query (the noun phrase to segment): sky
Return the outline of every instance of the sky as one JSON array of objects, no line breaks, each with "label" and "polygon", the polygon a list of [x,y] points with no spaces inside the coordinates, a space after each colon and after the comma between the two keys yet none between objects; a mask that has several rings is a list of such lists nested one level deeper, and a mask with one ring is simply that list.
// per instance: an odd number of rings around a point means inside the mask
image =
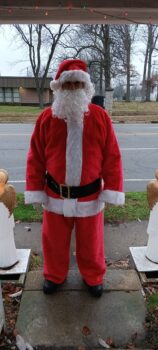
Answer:
[{"label": "sky", "polygon": [[24,61],[24,54],[22,48],[17,47],[19,46],[18,44],[11,34],[12,30],[10,26],[4,26],[5,28],[0,27],[0,75],[3,76],[23,76],[27,75],[27,66],[29,66],[29,62]]},{"label": "sky", "polygon": [[[30,65],[29,60],[25,59],[27,58],[26,50],[22,45],[21,48],[19,44],[16,39],[17,38],[13,38],[13,29],[12,27],[8,25],[3,25],[5,26],[0,27],[0,75],[3,76],[27,76],[27,72],[29,68],[30,70]],[[135,65],[137,70],[142,74],[143,65],[139,55],[137,55],[132,63]]]}]

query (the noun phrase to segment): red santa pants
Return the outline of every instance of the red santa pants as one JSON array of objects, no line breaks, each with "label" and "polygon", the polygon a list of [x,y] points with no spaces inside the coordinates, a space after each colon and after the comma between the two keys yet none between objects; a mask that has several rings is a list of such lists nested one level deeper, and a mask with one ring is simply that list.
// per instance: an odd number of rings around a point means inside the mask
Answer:
[{"label": "red santa pants", "polygon": [[86,282],[91,286],[101,284],[103,281],[103,277],[106,269],[104,253],[104,236],[103,211],[94,216],[90,216],[85,218],[81,217],[65,217],[61,215],[46,211],[44,211],[42,235],[44,262],[44,277],[56,283],[62,283],[65,279],[68,272],[70,256],[70,248],[71,232],[75,223],[76,241],[76,256],[79,269],[81,274]]}]

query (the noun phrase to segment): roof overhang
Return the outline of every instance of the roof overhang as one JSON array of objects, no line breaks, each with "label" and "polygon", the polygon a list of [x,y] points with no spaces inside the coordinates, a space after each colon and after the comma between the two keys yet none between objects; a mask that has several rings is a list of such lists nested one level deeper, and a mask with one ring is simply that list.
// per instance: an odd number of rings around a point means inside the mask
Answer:
[{"label": "roof overhang", "polygon": [[54,24],[65,23],[78,24],[76,23],[85,24],[104,24],[147,23],[158,24],[158,0],[81,0],[26,0],[0,0],[0,23],[5,24],[22,23],[26,24],[31,23],[50,23]]}]

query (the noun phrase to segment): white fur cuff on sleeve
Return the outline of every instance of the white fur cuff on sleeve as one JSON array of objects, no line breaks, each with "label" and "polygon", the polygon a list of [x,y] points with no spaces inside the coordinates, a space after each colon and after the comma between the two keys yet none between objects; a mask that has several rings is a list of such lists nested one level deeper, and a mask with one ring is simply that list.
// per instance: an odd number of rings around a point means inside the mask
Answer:
[{"label": "white fur cuff on sleeve", "polygon": [[116,205],[124,205],[125,201],[125,194],[122,192],[115,191],[109,190],[104,190],[104,192],[103,190],[99,196],[99,201],[105,202],[106,203],[110,203]]},{"label": "white fur cuff on sleeve", "polygon": [[25,204],[37,203],[46,204],[47,204],[48,199],[47,194],[43,191],[25,191],[24,195],[25,197]]}]

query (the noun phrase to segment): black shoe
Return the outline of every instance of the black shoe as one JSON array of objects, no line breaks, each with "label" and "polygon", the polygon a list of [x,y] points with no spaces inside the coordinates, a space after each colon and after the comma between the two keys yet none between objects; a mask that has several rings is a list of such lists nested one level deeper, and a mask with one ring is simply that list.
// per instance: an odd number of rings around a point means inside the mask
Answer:
[{"label": "black shoe", "polygon": [[100,297],[102,295],[103,291],[103,286],[102,284],[91,286],[89,285],[84,281],[87,286],[90,293],[92,295],[96,297]]},{"label": "black shoe", "polygon": [[43,285],[43,292],[46,294],[51,294],[55,292],[56,292],[56,291],[58,287],[60,285],[55,283],[55,282],[45,279]]}]

